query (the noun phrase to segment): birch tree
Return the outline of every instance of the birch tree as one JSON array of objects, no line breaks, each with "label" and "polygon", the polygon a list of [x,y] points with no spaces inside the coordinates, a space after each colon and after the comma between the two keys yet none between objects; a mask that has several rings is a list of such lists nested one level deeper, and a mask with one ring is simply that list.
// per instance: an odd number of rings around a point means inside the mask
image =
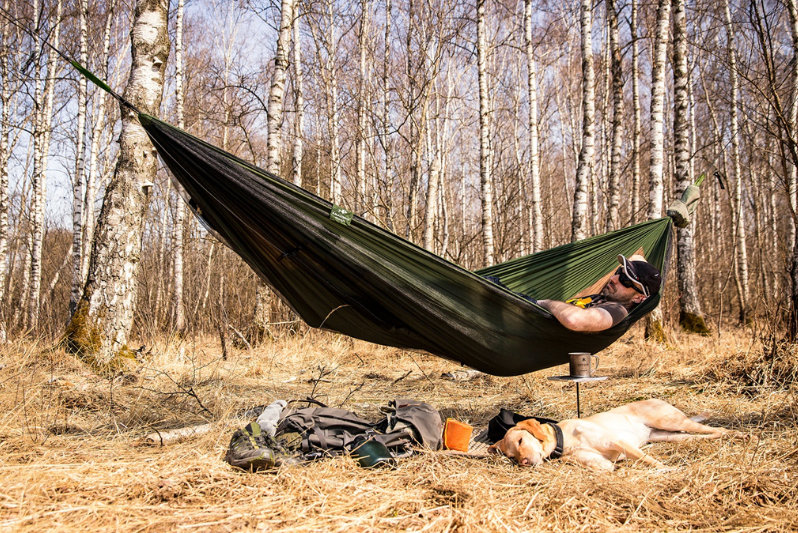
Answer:
[{"label": "birch tree", "polygon": [[434,153],[430,151],[432,159],[431,159],[428,178],[427,197],[427,203],[425,211],[425,221],[423,243],[423,247],[435,253],[435,228],[438,217],[439,203],[439,197],[440,175],[441,167],[439,150]]},{"label": "birch tree", "polygon": [[[8,21],[2,20],[0,24],[0,85],[0,137],[0,310],[6,297],[5,291],[9,264],[8,259],[9,213],[8,166],[11,153],[9,140],[10,130],[11,85],[9,75],[11,33]],[[7,327],[5,317],[0,312],[0,343],[5,343],[7,339]],[[3,9],[8,11],[8,0],[4,0]]]},{"label": "birch tree", "polygon": [[640,141],[642,128],[641,123],[641,111],[639,89],[639,50],[637,20],[638,15],[637,0],[631,0],[631,11],[630,28],[632,43],[632,64],[631,69],[632,87],[633,123],[632,132],[632,156],[631,216],[631,222],[637,222],[640,209]]},{"label": "birch tree", "polygon": [[[72,287],[70,297],[70,312],[74,312],[82,286],[82,279],[81,272],[83,247],[82,240],[83,201],[84,197],[83,184],[85,159],[84,148],[86,117],[88,104],[87,81],[84,76],[78,75],[78,107],[76,145],[76,157],[75,172],[73,182],[73,268]],[[78,0],[79,30],[79,60],[82,65],[88,65],[88,0]]]},{"label": "birch tree", "polygon": [[592,175],[595,144],[595,94],[594,83],[595,77],[593,63],[592,38],[592,0],[582,0],[580,11],[580,18],[582,65],[582,144],[579,155],[574,193],[571,237],[572,241],[584,239],[587,235],[588,213],[588,191]]},{"label": "birch tree", "polygon": [[[183,296],[184,264],[183,266],[184,250],[183,234],[184,228],[185,206],[179,198],[175,205],[175,213],[172,239],[173,243],[173,278],[174,284],[172,302],[174,327],[176,331],[183,332],[185,328],[185,314]],[[184,114],[184,90],[183,75],[184,63],[183,34],[184,0],[178,0],[176,17],[175,40],[175,95],[177,120],[179,129],[185,129]]]},{"label": "birch tree", "polygon": [[727,53],[731,94],[730,111],[730,129],[729,134],[731,138],[732,151],[731,155],[734,178],[732,189],[733,219],[736,253],[735,259],[736,263],[735,279],[740,302],[740,321],[745,322],[749,298],[748,262],[746,242],[746,226],[744,220],[745,212],[743,198],[743,186],[740,156],[739,121],[738,122],[739,86],[735,38],[735,32],[728,0],[724,0],[724,11],[727,35]]},{"label": "birch tree", "polygon": [[[658,0],[658,4],[652,66],[651,100],[650,107],[650,146],[649,181],[649,195],[648,218],[653,220],[662,216],[664,188],[664,122],[665,77],[670,19],[671,0]],[[646,319],[646,337],[661,342],[665,341],[662,312],[658,307]]]},{"label": "birch tree", "polygon": [[[687,29],[684,0],[673,0],[673,65],[674,87],[674,150],[676,189],[677,195],[681,195],[691,183],[690,165],[691,151],[689,136],[688,103],[688,90],[689,78],[687,60]],[[695,333],[708,334],[709,330],[706,325],[700,305],[695,278],[694,227],[694,220],[686,227],[677,229],[677,273],[679,293],[679,323],[684,330]]]},{"label": "birch tree", "polygon": [[384,202],[384,223],[390,230],[394,232],[392,195],[393,183],[393,163],[392,140],[390,114],[391,94],[390,80],[391,42],[392,0],[386,0],[385,7],[385,27],[383,49],[383,60],[381,78],[382,89],[381,93],[380,130],[379,137],[383,152],[383,163],[384,187],[386,191]]},{"label": "birch tree", "polygon": [[[282,0],[280,23],[274,61],[274,69],[271,82],[268,103],[268,116],[267,123],[268,127],[267,148],[267,170],[274,175],[280,175],[281,165],[282,137],[283,101],[287,72],[289,64],[288,56],[293,18],[294,0]],[[268,325],[267,301],[270,292],[264,282],[259,279],[256,294],[256,302],[254,316],[256,335],[256,340],[260,340]]]},{"label": "birch tree", "polygon": [[487,72],[487,46],[486,37],[485,6],[486,0],[477,0],[477,43],[479,94],[479,126],[480,150],[479,154],[480,166],[482,238],[483,242],[483,266],[493,265],[495,256],[493,236],[493,193],[490,173],[489,102]]},{"label": "birch tree", "polygon": [[609,30],[609,51],[611,59],[612,97],[611,149],[610,163],[608,175],[608,200],[606,226],[608,230],[618,229],[620,220],[619,213],[621,161],[622,152],[623,118],[623,98],[622,59],[621,54],[618,21],[617,5],[615,0],[607,0],[607,10]]},{"label": "birch tree", "polygon": [[529,115],[528,119],[529,135],[529,188],[531,208],[529,213],[530,219],[529,228],[531,232],[531,253],[543,250],[543,220],[541,198],[540,167],[538,120],[537,70],[532,39],[532,0],[525,0],[524,7],[524,23],[525,45],[527,67],[528,97]]},{"label": "birch tree", "polygon": [[292,180],[295,185],[302,186],[302,171],[303,149],[304,123],[304,111],[303,74],[301,60],[301,48],[300,19],[297,15],[293,23],[293,81],[295,113],[294,132],[294,138],[292,154]]},{"label": "birch tree", "polygon": [[649,197],[648,218],[653,219],[662,217],[664,186],[664,110],[666,83],[665,75],[666,67],[671,4],[669,0],[658,0],[657,20],[652,63],[652,72],[650,114],[650,145],[649,182]]},{"label": "birch tree", "polygon": [[268,101],[268,111],[267,166],[267,170],[273,174],[280,175],[281,165],[280,156],[282,148],[282,138],[283,102],[286,77],[289,64],[288,55],[291,37],[291,29],[293,20],[294,0],[282,0],[280,25],[274,60],[274,67]]},{"label": "birch tree", "polygon": [[356,188],[357,192],[355,208],[363,215],[372,210],[367,207],[366,172],[366,132],[367,128],[366,113],[368,76],[367,49],[368,41],[370,4],[370,0],[361,0],[361,13],[358,37],[359,68],[357,110],[356,163]]},{"label": "birch tree", "polygon": [[[67,347],[97,369],[106,371],[116,367],[135,352],[127,345],[135,309],[138,265],[140,257],[144,216],[157,169],[156,153],[134,111],[121,104],[122,130],[120,137],[120,154],[114,174],[106,190],[90,261],[88,282],[66,329],[65,338]],[[135,7],[131,38],[132,60],[129,79],[122,97],[143,112],[156,115],[160,106],[169,46],[167,23],[168,0],[138,0]]]},{"label": "birch tree", "polygon": [[[792,246],[792,252],[790,260],[790,271],[791,299],[788,333],[790,339],[794,342],[798,339],[798,230],[798,189],[794,180],[798,166],[798,161],[794,157],[790,165],[789,175],[790,179],[788,190],[788,202],[792,209],[793,222],[791,232],[792,242],[788,243]],[[796,146],[795,133],[798,129],[798,0],[786,0],[789,15],[792,50],[792,62],[791,81],[792,103],[790,111],[790,120],[785,128],[788,133],[787,137],[793,141],[793,151]]]}]

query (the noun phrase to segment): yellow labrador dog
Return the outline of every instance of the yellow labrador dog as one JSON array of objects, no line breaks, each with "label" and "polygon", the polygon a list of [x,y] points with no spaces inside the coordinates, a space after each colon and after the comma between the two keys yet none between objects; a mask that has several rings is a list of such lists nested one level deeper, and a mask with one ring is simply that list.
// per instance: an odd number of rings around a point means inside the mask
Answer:
[{"label": "yellow labrador dog", "polygon": [[[641,460],[652,467],[665,468],[664,464],[647,455],[640,447],[648,442],[678,441],[690,438],[718,438],[727,434],[742,435],[722,428],[711,427],[692,420],[675,407],[661,400],[651,399],[635,402],[581,419],[567,419],[556,424],[561,432],[562,451],[558,450],[560,456],[596,470],[613,470],[616,461],[623,459]],[[522,421],[507,431],[503,439],[490,447],[489,451],[502,454],[525,466],[535,466],[551,456],[557,447],[557,429],[549,424],[541,424],[533,419]]]}]

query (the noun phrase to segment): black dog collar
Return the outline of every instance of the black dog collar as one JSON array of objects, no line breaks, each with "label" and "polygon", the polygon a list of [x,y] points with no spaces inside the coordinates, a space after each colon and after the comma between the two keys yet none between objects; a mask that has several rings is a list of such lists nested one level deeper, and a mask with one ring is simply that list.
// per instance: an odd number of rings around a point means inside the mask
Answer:
[{"label": "black dog collar", "polygon": [[564,451],[564,445],[563,434],[561,428],[555,423],[547,420],[546,424],[552,427],[555,433],[556,442],[556,446],[549,456],[545,458],[546,461],[557,459],[561,457]]}]

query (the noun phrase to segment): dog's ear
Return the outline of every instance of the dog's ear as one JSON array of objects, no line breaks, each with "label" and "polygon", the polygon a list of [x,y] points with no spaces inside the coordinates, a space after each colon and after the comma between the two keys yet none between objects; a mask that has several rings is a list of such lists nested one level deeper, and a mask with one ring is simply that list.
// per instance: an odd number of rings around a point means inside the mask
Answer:
[{"label": "dog's ear", "polygon": [[548,437],[542,428],[540,423],[534,419],[527,419],[519,422],[516,426],[529,432],[536,438],[542,442],[546,441]]},{"label": "dog's ear", "polygon": [[501,455],[505,455],[504,451],[501,446],[503,440],[501,440],[493,444],[488,447],[488,453],[491,454]]}]

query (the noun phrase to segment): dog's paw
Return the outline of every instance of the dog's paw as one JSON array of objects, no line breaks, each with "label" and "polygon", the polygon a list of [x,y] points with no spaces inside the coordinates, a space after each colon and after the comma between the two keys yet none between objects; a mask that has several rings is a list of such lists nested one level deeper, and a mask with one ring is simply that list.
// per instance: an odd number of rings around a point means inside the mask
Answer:
[{"label": "dog's paw", "polygon": [[757,435],[736,430],[728,430],[725,434],[726,437],[732,439],[746,441],[750,441],[756,443],[759,439]]}]

